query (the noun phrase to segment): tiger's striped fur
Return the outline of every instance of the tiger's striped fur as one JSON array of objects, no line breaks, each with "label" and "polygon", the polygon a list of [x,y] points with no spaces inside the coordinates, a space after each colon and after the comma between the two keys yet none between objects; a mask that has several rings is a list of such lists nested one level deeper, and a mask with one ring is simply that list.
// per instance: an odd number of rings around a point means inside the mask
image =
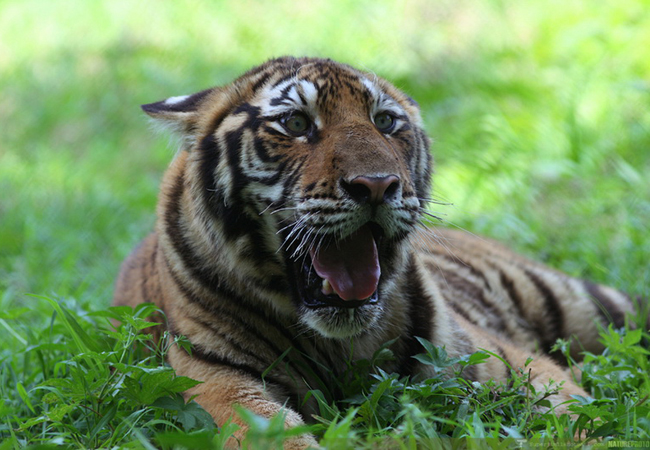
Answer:
[{"label": "tiger's striped fur", "polygon": [[[184,145],[163,177],[156,230],[125,260],[117,283],[114,304],[127,306],[152,301],[165,312],[171,334],[187,336],[193,345],[192,357],[172,345],[168,358],[176,372],[205,382],[189,391],[219,424],[232,415],[235,403],[268,417],[287,407],[287,426],[299,425],[313,413],[309,404],[300,409],[300,397],[328,379],[327,367],[335,376],[345,369],[345,361],[371,357],[381,345],[391,340],[396,360],[383,369],[409,375],[427,370],[411,357],[422,351],[415,337],[426,338],[453,355],[464,355],[483,347],[500,355],[514,367],[523,367],[527,358],[539,351],[531,365],[533,382],[539,387],[553,380],[566,383],[553,402],[557,405],[582,390],[545,353],[557,339],[576,335],[584,349],[599,351],[598,324],[612,320],[619,327],[633,307],[627,296],[619,291],[570,277],[526,259],[493,242],[456,231],[427,229],[419,225],[429,199],[432,160],[417,104],[386,81],[330,60],[306,58],[279,58],[251,70],[230,85],[142,106],[150,116],[180,133]],[[509,371],[496,357],[472,368],[466,375],[480,381],[508,378]],[[314,277],[331,278],[336,288],[323,284],[320,293],[314,290]],[[262,374],[291,347],[287,361],[262,378]],[[314,442],[308,436],[287,444],[300,448]],[[362,288],[344,284],[351,279]]]}]

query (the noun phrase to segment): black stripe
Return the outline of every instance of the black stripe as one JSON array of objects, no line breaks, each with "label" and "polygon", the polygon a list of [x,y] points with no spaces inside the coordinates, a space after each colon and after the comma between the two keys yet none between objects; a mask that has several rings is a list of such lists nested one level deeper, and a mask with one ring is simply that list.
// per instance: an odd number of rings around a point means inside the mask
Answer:
[{"label": "black stripe", "polygon": [[249,116],[244,123],[239,127],[239,130],[244,129],[251,129],[256,132],[259,127],[259,119],[261,111],[261,108],[250,104],[245,102],[239,105],[227,115],[237,115],[245,113]]},{"label": "black stripe", "polygon": [[187,242],[185,234],[180,211],[182,207],[181,202],[184,190],[184,179],[182,173],[177,178],[171,190],[166,207],[164,219],[165,233],[169,238],[175,251],[192,274],[195,279],[208,286],[213,286],[218,288],[220,284],[216,274],[205,269],[199,266],[199,259]]},{"label": "black stripe", "polygon": [[447,253],[438,253],[438,256],[452,263],[453,264],[458,265],[466,269],[473,275],[477,278],[483,281],[484,286],[487,288],[490,286],[489,282],[483,272],[478,270],[473,266],[469,263],[463,260],[458,257],[451,255]]},{"label": "black stripe", "polygon": [[[198,170],[200,182],[204,196],[204,201],[208,209],[216,219],[221,215],[221,210],[227,202],[222,188],[216,184],[216,170],[222,157],[222,152],[213,133],[202,138],[199,148],[201,152],[201,158]],[[182,190],[182,177],[177,182],[181,186],[175,186],[173,191]]]},{"label": "black stripe", "polygon": [[514,282],[506,273],[505,271],[493,264],[489,263],[493,269],[497,270],[499,274],[500,283],[502,287],[506,290],[508,297],[511,301],[517,311],[518,316],[525,320],[525,316],[526,317],[522,308],[523,302],[518,289],[516,289]]},{"label": "black stripe", "polygon": [[279,275],[272,275],[274,276],[269,276],[268,281],[263,287],[264,289],[275,292],[277,294],[287,293],[290,289],[286,277]]},{"label": "black stripe", "polygon": [[[340,74],[337,78],[342,86],[346,87],[351,95],[355,95],[358,90],[357,86],[358,82],[358,78],[355,76],[351,76],[347,74]],[[354,85],[351,81],[355,81]]]},{"label": "black stripe", "polygon": [[[535,273],[528,269],[524,269],[524,272],[535,286],[538,292],[540,293],[543,300],[546,314],[538,319],[537,327],[542,350],[548,353],[558,338],[564,337],[564,319],[562,310],[558,299],[546,283]],[[557,353],[550,355],[555,359],[560,358],[559,361],[562,361],[563,357]]]},{"label": "black stripe", "polygon": [[459,315],[469,323],[478,326],[465,310],[461,309],[457,304],[453,303],[449,303],[448,305],[455,313]]},{"label": "black stripe", "polygon": [[269,104],[272,106],[278,106],[284,104],[289,104],[293,103],[289,97],[288,96],[289,91],[295,87],[295,85],[291,84],[282,89],[281,93],[280,91],[280,96],[274,98],[270,100]]},{"label": "black stripe", "polygon": [[203,137],[198,148],[201,152],[201,163],[199,167],[200,178],[204,187],[208,188],[209,193],[216,191],[215,176],[215,172],[221,158],[221,150],[218,145],[214,134],[211,133]]},{"label": "black stripe", "polygon": [[241,145],[243,137],[240,129],[227,132],[225,135],[225,153],[228,157],[227,166],[230,171],[231,180],[230,181],[230,189],[234,198],[228,200],[238,200],[242,197],[239,194],[244,187],[246,186],[247,182],[245,175],[241,172],[240,163],[240,157]]},{"label": "black stripe", "polygon": [[228,132],[226,136],[226,152],[228,156],[228,164],[231,174],[231,197],[226,200],[222,189],[218,187],[214,173],[216,166],[212,160],[203,160],[201,169],[203,174],[210,173],[210,178],[202,177],[205,184],[205,191],[212,193],[205,198],[213,217],[222,223],[224,232],[228,239],[234,239],[257,229],[259,224],[244,211],[245,204],[240,194],[247,184],[247,180],[239,168],[239,142],[242,134],[235,132]]},{"label": "black stripe", "polygon": [[363,103],[364,103],[368,110],[371,110],[373,106],[375,100],[370,91],[363,82],[360,85],[360,89],[361,99]]},{"label": "black stripe", "polygon": [[[529,323],[538,341],[542,346],[544,351],[548,350],[547,346],[548,342],[544,345],[543,337],[546,336],[546,329],[543,317],[529,317],[529,315],[523,308],[523,300],[518,290],[515,286],[513,280],[508,277],[505,273],[501,272],[500,277],[501,283],[506,289],[510,298],[512,299],[512,303],[516,308],[518,313],[525,321],[525,323]],[[551,344],[556,341],[548,339]]]},{"label": "black stripe", "polygon": [[[223,121],[232,114],[233,108],[237,107],[235,102],[234,104],[230,105],[229,108],[223,111],[219,114],[213,117],[210,122],[207,128],[208,132],[204,137],[202,141],[209,136],[213,137],[217,130],[220,126]],[[204,147],[207,149],[218,151],[216,145],[213,147]]]},{"label": "black stripe", "polygon": [[[447,290],[451,290],[451,298],[447,299],[459,314],[466,304],[469,308],[476,307],[481,307],[482,317],[486,318],[490,323],[489,327],[498,330],[506,330],[506,322],[503,317],[504,312],[493,303],[486,298],[484,289],[466,278],[443,267],[438,266],[438,271],[442,276],[446,283],[440,287],[443,291]],[[479,326],[476,319],[469,316],[469,313],[465,312],[463,316],[472,323]],[[430,271],[433,268],[428,267]],[[469,303],[465,300],[469,299]]]},{"label": "black stripe", "polygon": [[306,158],[301,158],[301,159],[292,163],[290,167],[287,167],[286,172],[287,170],[288,174],[284,180],[283,187],[282,198],[291,198],[291,192],[295,186],[297,180],[302,174],[302,169],[305,163]]},{"label": "black stripe", "polygon": [[293,72],[291,72],[291,73],[282,77],[281,77],[277,80],[275,82],[272,87],[275,88],[284,82],[285,82],[295,77],[295,73]]},{"label": "black stripe", "polygon": [[288,143],[293,142],[294,138],[289,136],[278,130],[267,125],[265,125],[260,128],[264,133],[268,135],[279,139],[282,144],[288,144],[285,146],[289,147]]},{"label": "black stripe", "polygon": [[273,186],[277,184],[281,179],[287,162],[282,162],[276,167],[271,170],[265,170],[269,175],[261,177],[262,176],[253,176],[247,175],[246,178],[248,182],[253,182],[261,184],[268,186]]},{"label": "black stripe", "polygon": [[262,75],[261,75],[257,81],[252,85],[251,89],[254,93],[255,92],[261,88],[264,84],[268,82],[269,79],[271,74],[270,73],[266,73]]},{"label": "black stripe", "polygon": [[279,67],[286,64],[287,58],[281,57],[282,58],[273,59],[268,61],[261,65],[254,67],[241,76],[238,80],[243,80],[248,79],[259,74],[262,74],[262,76],[269,76],[274,72],[272,72],[275,67]]},{"label": "black stripe", "polygon": [[317,182],[313,182],[309,184],[304,188],[304,192],[307,193],[313,190],[316,186]]},{"label": "black stripe", "polygon": [[184,178],[182,173],[176,179],[170,190],[165,207],[165,211],[163,219],[165,234],[168,235],[176,252],[191,271],[197,270],[197,278],[211,278],[212,275],[196,269],[196,256],[189,246],[185,244],[183,228],[181,225],[181,218],[180,211],[182,207],[181,202],[184,190]]},{"label": "black stripe", "polygon": [[414,174],[415,175],[413,179],[416,184],[416,191],[419,198],[428,198],[430,195],[432,160],[432,156],[429,148],[430,142],[427,136],[425,135],[423,130],[417,130],[419,131],[414,135],[417,136],[417,143],[418,159],[422,156],[426,157],[425,166],[426,170],[422,173]]},{"label": "black stripe", "polygon": [[291,395],[294,391],[291,386],[281,381],[276,377],[266,374],[266,376],[262,377],[263,372],[249,365],[234,362],[224,357],[208,351],[197,345],[193,345],[191,357],[200,360],[209,364],[232,368],[250,376],[257,381],[264,380],[282,388],[287,396]]},{"label": "black stripe", "polygon": [[303,105],[304,106],[308,106],[308,102],[306,98],[301,90],[297,90],[297,92],[301,101]]},{"label": "black stripe", "polygon": [[[468,297],[479,302],[484,312],[490,312],[494,311],[494,306],[487,301],[485,297],[483,288],[465,277],[450,269],[437,265],[437,271],[444,278],[445,286],[440,288],[450,287],[454,291],[463,293]],[[452,303],[460,303],[457,301],[464,300],[455,295],[453,299],[450,299]],[[433,270],[432,263],[427,263],[429,270]]]},{"label": "black stripe", "polygon": [[412,133],[406,133],[411,130],[411,126],[407,122],[407,124],[402,125],[400,129],[391,135],[393,139],[394,139],[402,143],[404,148],[410,149],[409,156],[409,160],[413,155],[413,151],[417,152],[417,156],[415,160],[416,166],[420,166],[417,164],[419,161],[420,149],[416,146],[411,134]]},{"label": "black stripe", "polygon": [[257,155],[260,160],[266,163],[271,163],[278,162],[282,157],[281,155],[277,155],[271,156],[268,152],[265,140],[258,136],[253,139],[253,147]]}]

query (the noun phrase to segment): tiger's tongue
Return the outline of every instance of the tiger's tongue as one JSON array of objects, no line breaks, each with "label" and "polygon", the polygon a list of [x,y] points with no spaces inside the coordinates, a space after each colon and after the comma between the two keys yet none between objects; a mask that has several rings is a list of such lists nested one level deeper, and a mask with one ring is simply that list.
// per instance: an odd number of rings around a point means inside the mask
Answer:
[{"label": "tiger's tongue", "polygon": [[364,226],[343,240],[332,244],[325,248],[321,248],[317,251],[311,250],[311,255],[314,268],[318,275],[329,282],[336,293],[342,300],[362,300],[371,296],[377,289],[380,276],[380,269],[376,244],[368,226]]}]

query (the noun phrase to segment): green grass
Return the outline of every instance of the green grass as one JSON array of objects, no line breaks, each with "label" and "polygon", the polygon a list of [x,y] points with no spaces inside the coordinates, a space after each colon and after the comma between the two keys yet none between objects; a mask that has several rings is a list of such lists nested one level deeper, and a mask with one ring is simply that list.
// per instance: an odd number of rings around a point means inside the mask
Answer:
[{"label": "green grass", "polygon": [[[138,363],[131,330],[112,333],[106,323],[114,279],[121,261],[153,225],[158,182],[173,153],[167,138],[153,133],[137,105],[226,83],[243,71],[271,57],[285,54],[327,56],[369,70],[394,82],[420,103],[437,161],[434,196],[454,205],[437,207],[448,224],[502,240],[523,252],[576,276],[585,277],[650,297],[650,47],[650,11],[643,1],[548,1],[358,1],[301,2],[279,1],[157,2],[11,1],[0,2],[0,323],[0,449],[61,442],[79,448],[118,445],[173,447],[178,440],[195,439],[195,447],[221,437],[199,420],[190,425],[193,407],[174,403],[181,382],[160,365],[160,356]],[[437,436],[570,439],[575,426],[615,439],[649,438],[648,357],[632,332],[619,339],[614,331],[603,336],[611,346],[604,356],[587,355],[585,385],[598,400],[580,406],[583,419],[576,425],[537,414],[516,391],[525,378],[502,390],[450,380],[403,380],[385,373],[362,387],[364,377],[352,374],[360,394],[341,404],[322,406],[323,423],[316,428],[324,444],[413,448],[412,434],[435,449]],[[147,371],[159,371],[171,380],[168,392],[153,401],[128,394],[116,379],[129,376],[145,387]],[[278,425],[251,418],[257,447],[284,436]],[[119,372],[120,357],[136,368]],[[128,415],[142,410],[138,421]]]}]

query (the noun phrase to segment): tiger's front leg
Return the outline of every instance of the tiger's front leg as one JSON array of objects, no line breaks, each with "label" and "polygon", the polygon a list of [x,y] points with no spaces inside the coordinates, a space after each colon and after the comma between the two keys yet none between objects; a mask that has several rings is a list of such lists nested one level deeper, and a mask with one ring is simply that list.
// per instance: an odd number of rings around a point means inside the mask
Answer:
[{"label": "tiger's front leg", "polygon": [[[171,346],[168,356],[168,360],[178,375],[202,381],[202,383],[188,390],[184,394],[187,399],[197,395],[196,400],[214,419],[218,426],[222,426],[229,419],[240,427],[227,442],[227,448],[240,448],[249,427],[237,414],[233,406],[238,405],[249,410],[258,415],[269,419],[279,414],[285,414],[285,428],[292,428],[304,424],[302,416],[284,404],[287,396],[280,393],[272,386],[230,367],[211,364],[192,358],[183,350],[175,346]],[[311,434],[303,434],[286,440],[283,447],[288,450],[295,450],[319,447],[316,440]]]}]

